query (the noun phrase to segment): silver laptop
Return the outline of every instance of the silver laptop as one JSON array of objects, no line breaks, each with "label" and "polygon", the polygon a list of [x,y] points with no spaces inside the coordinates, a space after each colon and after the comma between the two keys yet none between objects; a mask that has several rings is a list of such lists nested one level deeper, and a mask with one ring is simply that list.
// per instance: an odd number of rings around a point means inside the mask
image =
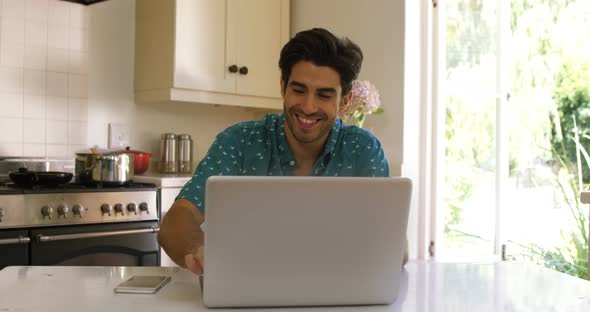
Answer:
[{"label": "silver laptop", "polygon": [[389,304],[395,301],[398,292],[411,196],[411,181],[406,178],[291,177],[276,177],[214,176],[207,181],[206,198],[205,257],[203,283],[203,301],[207,307],[257,307]]}]

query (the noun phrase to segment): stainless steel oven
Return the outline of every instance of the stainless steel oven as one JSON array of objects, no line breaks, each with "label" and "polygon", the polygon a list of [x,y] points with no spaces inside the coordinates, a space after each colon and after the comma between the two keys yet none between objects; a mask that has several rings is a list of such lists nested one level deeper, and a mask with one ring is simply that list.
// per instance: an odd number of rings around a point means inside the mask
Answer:
[{"label": "stainless steel oven", "polygon": [[32,241],[30,245],[31,254],[31,265],[77,265],[116,266],[158,266],[158,248],[156,236],[157,227],[152,221],[115,224],[89,225],[83,227],[49,228],[31,230]]},{"label": "stainless steel oven", "polygon": [[89,186],[69,184],[52,187],[37,187],[26,189],[10,186],[0,186],[0,268],[12,265],[68,265],[135,266],[160,266],[160,251],[157,239],[159,228],[157,200],[157,189],[155,185],[149,184],[132,183],[124,186],[114,187]]}]

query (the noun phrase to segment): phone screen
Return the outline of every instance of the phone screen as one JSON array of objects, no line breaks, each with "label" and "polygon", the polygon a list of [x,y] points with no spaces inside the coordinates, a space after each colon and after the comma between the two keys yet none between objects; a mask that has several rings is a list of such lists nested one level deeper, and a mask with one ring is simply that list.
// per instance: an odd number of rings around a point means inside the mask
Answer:
[{"label": "phone screen", "polygon": [[156,292],[170,281],[170,276],[145,276],[135,275],[118,285],[114,290],[115,292],[120,293],[154,293]]}]

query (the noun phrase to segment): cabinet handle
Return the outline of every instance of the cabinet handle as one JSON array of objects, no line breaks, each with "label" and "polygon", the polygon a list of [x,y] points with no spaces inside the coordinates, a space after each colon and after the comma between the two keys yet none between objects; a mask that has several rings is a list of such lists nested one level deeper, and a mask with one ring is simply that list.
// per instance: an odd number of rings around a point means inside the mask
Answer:
[{"label": "cabinet handle", "polygon": [[234,73],[238,72],[238,66],[236,65],[232,65],[228,67],[228,69],[230,73]]},{"label": "cabinet handle", "polygon": [[239,68],[239,73],[243,75],[247,75],[248,73],[248,68],[245,66]]}]

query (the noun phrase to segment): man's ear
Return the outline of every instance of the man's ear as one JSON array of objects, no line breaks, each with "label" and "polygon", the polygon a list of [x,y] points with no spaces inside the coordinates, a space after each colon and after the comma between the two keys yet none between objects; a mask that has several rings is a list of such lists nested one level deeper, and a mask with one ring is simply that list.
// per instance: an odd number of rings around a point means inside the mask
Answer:
[{"label": "man's ear", "polygon": [[284,89],[285,83],[283,79],[281,79],[280,82],[280,88],[281,88],[280,92],[283,98],[284,98],[285,94],[285,87]]},{"label": "man's ear", "polygon": [[344,111],[344,110],[348,105],[349,104],[352,97],[352,93],[350,91],[347,95],[342,98],[342,101],[338,110],[338,113],[340,113]]}]

